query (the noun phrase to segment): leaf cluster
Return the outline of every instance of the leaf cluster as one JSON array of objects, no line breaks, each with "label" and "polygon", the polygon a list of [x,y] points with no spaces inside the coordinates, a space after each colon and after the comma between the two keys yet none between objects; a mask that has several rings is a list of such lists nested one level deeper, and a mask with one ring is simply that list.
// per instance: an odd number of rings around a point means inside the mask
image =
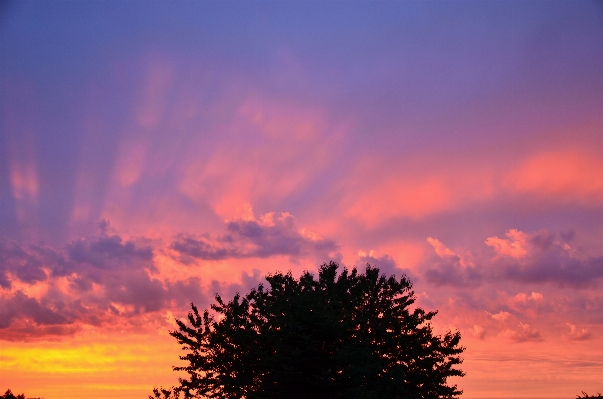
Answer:
[{"label": "leaf cluster", "polygon": [[290,273],[267,275],[268,288],[261,284],[244,296],[238,294],[227,303],[217,294],[212,314],[207,310],[201,314],[193,304],[186,323],[177,319],[179,330],[170,332],[187,353],[181,359],[187,361],[187,366],[174,368],[188,372],[188,378],[180,380],[180,386],[172,390],[155,391],[155,398],[190,397],[263,399],[280,398],[358,398],[369,399],[392,398],[454,398],[461,394],[456,385],[447,385],[447,377],[465,375],[455,366],[461,363],[460,333],[447,332],[443,337],[434,335],[429,321],[438,313],[411,307],[415,301],[411,283],[405,276],[400,279],[379,274],[379,270],[368,265],[365,273],[345,269],[338,274],[338,264],[333,262],[321,266],[317,279],[307,271],[297,281]]}]

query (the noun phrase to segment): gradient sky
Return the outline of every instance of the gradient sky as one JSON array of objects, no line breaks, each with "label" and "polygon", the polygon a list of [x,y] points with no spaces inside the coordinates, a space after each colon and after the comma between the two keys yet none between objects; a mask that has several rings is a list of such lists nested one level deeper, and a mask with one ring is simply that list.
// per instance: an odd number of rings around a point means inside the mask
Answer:
[{"label": "gradient sky", "polygon": [[440,311],[434,320],[434,331],[461,330],[467,376],[457,381],[466,398],[573,398],[582,391],[603,392],[603,84],[603,5],[600,1],[396,2],[269,2],[7,1],[0,4],[0,389],[48,399],[145,398],[155,386],[176,384],[179,346],[168,334],[176,317],[184,317],[191,301],[205,309],[218,291],[225,297],[257,285],[267,273],[291,270],[295,276],[333,259],[350,268],[372,263],[387,273],[411,277],[420,307]]}]

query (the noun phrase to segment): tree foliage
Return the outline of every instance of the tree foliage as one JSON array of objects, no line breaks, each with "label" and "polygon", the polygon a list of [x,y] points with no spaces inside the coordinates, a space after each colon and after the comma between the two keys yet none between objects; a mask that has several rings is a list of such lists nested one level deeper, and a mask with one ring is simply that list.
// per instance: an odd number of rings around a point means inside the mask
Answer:
[{"label": "tree foliage", "polygon": [[603,398],[603,396],[601,393],[597,393],[597,396],[593,395],[588,395],[586,392],[582,391],[582,396],[578,395],[577,395],[576,399],[594,399]]},{"label": "tree foliage", "polygon": [[193,304],[186,323],[177,319],[179,330],[170,332],[187,353],[181,357],[188,365],[174,368],[188,372],[188,378],[180,379],[180,385],[170,390],[154,390],[155,398],[193,397],[262,399],[279,398],[375,398],[454,398],[461,394],[456,385],[447,385],[448,377],[465,375],[457,367],[461,362],[460,332],[449,332],[442,336],[434,335],[429,321],[438,313],[411,307],[415,301],[411,283],[405,276],[400,279],[379,274],[379,269],[368,265],[364,274],[345,269],[338,274],[338,264],[333,262],[321,266],[317,278],[307,271],[297,280],[289,273],[266,276],[268,287],[261,284],[244,296],[238,294],[227,303],[217,294],[212,314],[207,310],[201,314]]},{"label": "tree foliage", "polygon": [[10,389],[6,389],[8,390],[3,394],[5,395],[0,395],[0,399],[25,399],[25,395],[23,394],[14,395]]}]

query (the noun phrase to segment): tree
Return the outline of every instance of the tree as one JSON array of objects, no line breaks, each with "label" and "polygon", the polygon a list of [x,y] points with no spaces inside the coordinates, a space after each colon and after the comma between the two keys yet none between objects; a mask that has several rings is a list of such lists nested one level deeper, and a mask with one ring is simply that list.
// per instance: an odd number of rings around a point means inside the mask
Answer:
[{"label": "tree", "polygon": [[597,396],[593,395],[588,395],[586,392],[582,391],[582,395],[584,396],[577,395],[576,399],[594,399],[603,398],[603,396],[601,393],[597,393]]},{"label": "tree", "polygon": [[25,399],[25,395],[23,394],[19,394],[15,396],[10,389],[7,389],[7,390],[4,395],[2,395],[1,394],[0,399]]},{"label": "tree", "polygon": [[188,372],[188,378],[179,380],[181,386],[154,391],[154,398],[177,398],[181,394],[186,398],[243,398],[248,399],[295,398],[406,398],[410,399],[455,398],[463,392],[447,384],[448,377],[465,375],[456,366],[462,362],[459,356],[465,349],[459,345],[460,332],[448,332],[443,336],[434,335],[430,322],[437,312],[427,312],[419,308],[410,309],[416,299],[410,281],[404,276],[399,280],[379,274],[379,269],[368,265],[364,274],[345,269],[338,275],[339,264],[333,262],[321,266],[317,279],[307,271],[297,281],[290,273],[267,275],[268,288],[261,284],[243,297],[238,294],[227,304],[218,294],[212,308],[215,315],[206,310],[201,315],[193,303],[186,323],[177,319],[179,330],[170,332],[187,353],[180,358],[188,363],[185,367],[173,367]]}]

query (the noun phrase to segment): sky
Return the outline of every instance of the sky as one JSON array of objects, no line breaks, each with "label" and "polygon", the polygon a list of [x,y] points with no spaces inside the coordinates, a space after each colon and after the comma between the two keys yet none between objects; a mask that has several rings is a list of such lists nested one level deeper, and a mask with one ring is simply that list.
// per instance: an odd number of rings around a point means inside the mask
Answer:
[{"label": "sky", "polygon": [[440,312],[433,320],[434,332],[461,331],[466,376],[453,380],[469,399],[574,398],[577,394],[603,392],[603,92],[603,4],[599,1],[216,2],[192,1],[7,1],[0,3],[0,389],[48,399],[146,398],[155,386],[177,384],[181,350],[169,333],[194,304],[207,309],[218,292],[225,298],[257,286],[270,273],[291,271],[295,276],[331,260],[362,270],[368,262],[390,276],[406,274],[413,283],[418,306]]}]

